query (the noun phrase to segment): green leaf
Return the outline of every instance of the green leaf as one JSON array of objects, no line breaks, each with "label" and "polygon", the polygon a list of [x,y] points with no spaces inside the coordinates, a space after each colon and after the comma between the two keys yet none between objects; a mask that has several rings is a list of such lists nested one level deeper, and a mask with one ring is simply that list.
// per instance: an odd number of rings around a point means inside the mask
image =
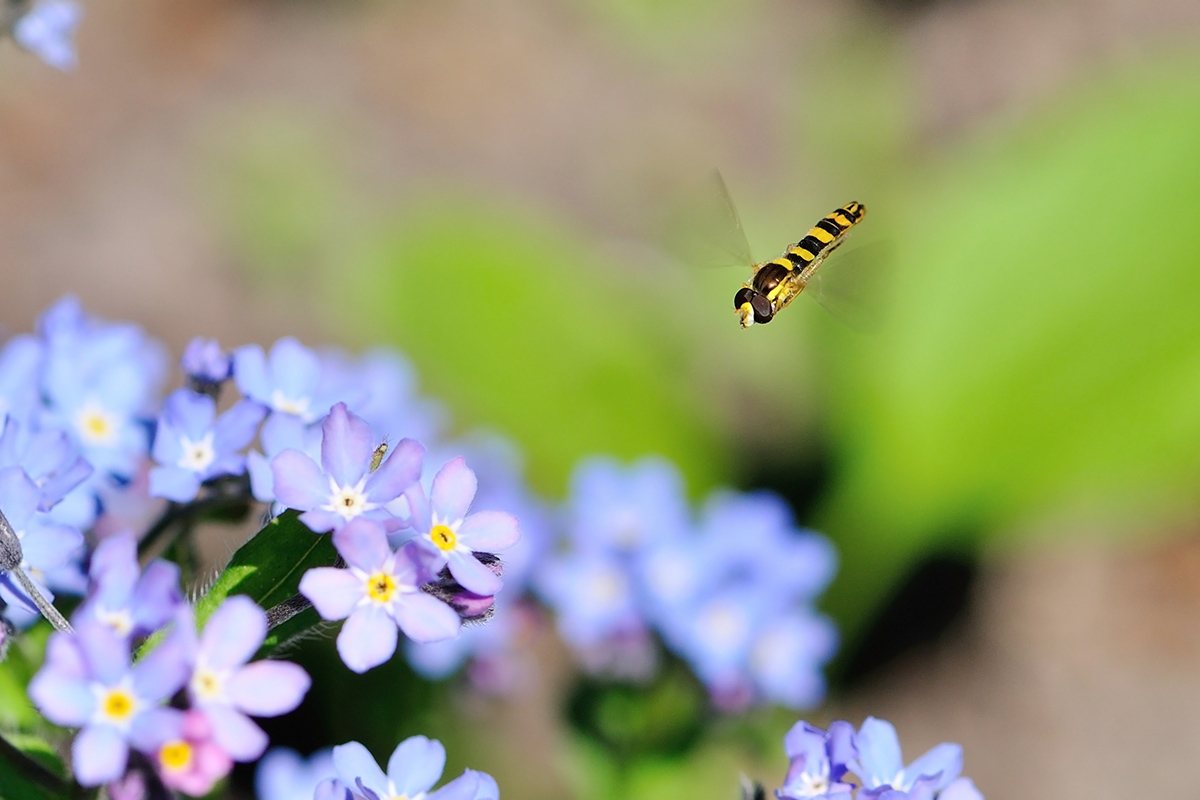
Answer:
[{"label": "green leaf", "polygon": [[[196,603],[197,622],[202,625],[228,596],[239,594],[248,596],[266,610],[297,595],[300,579],[309,568],[334,565],[338,557],[329,534],[316,535],[300,522],[298,512],[289,510],[272,521],[235,552],[229,564],[213,584]],[[279,628],[293,635],[315,624],[318,619],[314,613],[298,615]],[[269,648],[284,640],[276,630],[265,646]]]},{"label": "green leaf", "polygon": [[65,800],[71,796],[71,786],[64,780],[65,770],[50,744],[36,737],[20,734],[7,734],[0,737],[0,800]]}]

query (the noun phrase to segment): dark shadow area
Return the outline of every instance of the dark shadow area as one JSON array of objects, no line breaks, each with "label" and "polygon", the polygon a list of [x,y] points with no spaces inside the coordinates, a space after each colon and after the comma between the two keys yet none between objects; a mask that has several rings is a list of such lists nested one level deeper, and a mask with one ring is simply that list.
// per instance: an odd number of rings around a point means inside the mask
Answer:
[{"label": "dark shadow area", "polygon": [[850,688],[874,674],[914,648],[937,640],[963,616],[969,603],[978,568],[974,560],[967,555],[942,553],[929,556],[919,563],[877,615],[856,643],[851,644],[842,669],[836,679],[843,688]]}]

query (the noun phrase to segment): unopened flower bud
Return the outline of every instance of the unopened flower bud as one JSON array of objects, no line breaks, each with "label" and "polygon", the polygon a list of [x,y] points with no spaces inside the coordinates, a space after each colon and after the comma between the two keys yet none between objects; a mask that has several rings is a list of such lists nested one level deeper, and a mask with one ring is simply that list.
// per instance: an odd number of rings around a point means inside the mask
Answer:
[{"label": "unopened flower bud", "polygon": [[217,340],[195,337],[187,344],[181,359],[181,368],[188,377],[189,387],[199,393],[215,396],[221,383],[228,379],[232,372],[232,360],[221,348]]}]

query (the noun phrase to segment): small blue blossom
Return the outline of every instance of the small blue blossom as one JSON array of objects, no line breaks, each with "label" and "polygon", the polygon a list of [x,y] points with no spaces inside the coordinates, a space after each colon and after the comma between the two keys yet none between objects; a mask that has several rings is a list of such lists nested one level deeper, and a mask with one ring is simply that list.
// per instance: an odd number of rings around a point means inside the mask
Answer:
[{"label": "small blue blossom", "polygon": [[66,0],[44,0],[14,23],[13,37],[23,48],[35,54],[47,64],[62,71],[71,70],[78,64],[72,39],[74,31],[82,15],[82,9],[77,3]]},{"label": "small blue blossom", "polygon": [[811,798],[836,798],[840,795],[847,799],[854,786],[842,781],[855,754],[854,729],[848,722],[834,721],[827,732],[801,720],[785,735],[784,745],[790,764],[784,785],[776,791],[776,796],[782,800],[807,800]]},{"label": "small blue blossom", "polygon": [[935,792],[945,788],[962,773],[962,749],[958,744],[940,743],[906,767],[903,762],[899,740],[895,728],[888,722],[869,716],[855,736],[858,755],[851,768],[862,780],[865,788],[874,789],[885,786],[907,792],[924,783]]},{"label": "small blue blossom", "polygon": [[495,784],[486,774],[468,770],[436,791],[430,791],[441,776],[445,766],[446,754],[440,742],[421,736],[414,736],[401,742],[389,758],[386,775],[365,747],[355,741],[333,748],[333,759],[338,781],[358,800],[390,800],[394,798],[419,798],[423,800],[483,800],[489,795]]},{"label": "small blue blossom", "polygon": [[54,633],[48,642],[44,665],[29,684],[28,694],[45,717],[55,724],[81,728],[71,748],[76,781],[89,788],[118,778],[125,773],[129,745],[148,753],[156,747],[159,730],[171,724],[169,718],[180,713],[161,704],[183,686],[188,673],[187,650],[177,635],[169,635],[131,667],[129,641],[116,635],[109,627],[91,620],[80,620],[73,633]]},{"label": "small blue blossom", "polygon": [[671,462],[656,458],[645,458],[626,468],[610,458],[593,458],[581,462],[572,473],[568,527],[571,538],[576,546],[587,549],[609,549],[620,552],[630,552],[683,535],[688,529],[688,512],[682,477]]},{"label": "small blue blossom", "polygon": [[12,416],[5,418],[0,436],[0,468],[20,466],[39,488],[41,495],[37,509],[48,512],[69,493],[92,475],[94,469],[80,454],[77,446],[65,432],[57,430],[33,431],[29,425],[22,425]]},{"label": "small blue blossom", "polygon": [[75,613],[76,619],[91,619],[107,626],[119,636],[125,638],[144,636],[160,628],[173,618],[183,605],[183,596],[179,583],[179,569],[175,564],[159,559],[148,564],[143,573],[138,564],[136,539],[127,532],[108,537],[97,546],[91,557],[89,569],[90,580],[85,601]]},{"label": "small blue blossom", "polygon": [[356,518],[377,520],[393,529],[404,525],[385,506],[418,482],[424,450],[418,442],[406,439],[390,450],[376,470],[371,470],[373,456],[377,443],[368,425],[362,419],[348,411],[344,403],[337,403],[322,424],[321,461],[320,466],[306,453],[293,449],[284,450],[271,461],[275,498],[287,507],[302,511],[300,520],[312,530],[319,533],[337,529]]},{"label": "small blue blossom", "polygon": [[283,451],[293,449],[305,453],[315,464],[321,457],[322,429],[320,425],[309,425],[296,416],[282,414],[271,414],[263,424],[258,434],[262,452],[253,449],[248,452],[246,458],[247,471],[250,478],[252,495],[261,502],[273,504],[272,513],[279,514],[287,507],[276,503],[274,479],[270,462]]},{"label": "small blue blossom", "polygon": [[[76,529],[51,521],[46,513],[37,511],[42,492],[19,466],[0,469],[0,505],[20,541],[22,552],[21,569],[42,589],[45,582],[45,571],[61,567],[81,557],[84,543],[83,535]],[[0,595],[6,602],[18,604],[29,610],[36,610],[32,600],[27,597],[15,579],[5,573],[0,573]]]},{"label": "small blue blossom", "polygon": [[233,352],[233,378],[243,395],[268,407],[274,412],[297,416],[308,424],[322,417],[333,403],[339,400],[353,402],[356,398],[336,390],[322,371],[320,360],[316,354],[291,337],[284,337],[275,343],[268,356],[258,344],[242,347]]},{"label": "small blue blossom", "polygon": [[42,388],[48,405],[43,411],[44,427],[68,430],[81,447],[84,456],[98,471],[107,472],[129,480],[149,453],[149,431],[146,423],[156,415],[160,388],[165,377],[166,360],[163,348],[134,325],[103,322],[86,314],[75,298],[65,298],[47,310],[38,322],[46,351],[42,372]]},{"label": "small blue blossom", "polygon": [[23,423],[30,422],[41,405],[39,377],[43,360],[43,344],[33,335],[18,335],[7,341],[0,353],[0,412]]},{"label": "small blue blossom", "polygon": [[371,426],[372,430],[393,441],[408,438],[428,443],[437,439],[445,425],[446,412],[441,405],[417,395],[415,372],[410,363],[395,351],[376,348],[355,359],[338,350],[323,350],[319,355],[321,371],[337,398],[346,401]]},{"label": "small blue blossom", "polygon": [[552,557],[544,562],[535,580],[535,586],[539,593],[556,612],[558,631],[565,641],[578,648],[588,648],[603,644],[606,640],[642,634],[646,629],[636,599],[630,574],[623,564],[608,554],[571,553]]},{"label": "small blue blossom", "polygon": [[262,755],[268,743],[267,736],[248,716],[275,717],[297,708],[312,683],[306,672],[296,664],[275,660],[249,662],[267,637],[266,613],[247,596],[236,595],[226,599],[213,613],[198,638],[193,625],[184,625],[183,637],[189,649],[189,661],[193,666],[187,689],[194,708],[202,709],[212,724],[214,741],[236,761],[253,761]]},{"label": "small blue blossom", "polygon": [[481,595],[495,595],[504,584],[499,576],[474,557],[475,552],[497,553],[517,543],[521,536],[517,519],[510,514],[496,511],[482,511],[468,514],[477,490],[477,481],[474,473],[459,456],[446,463],[434,477],[428,499],[420,483],[415,483],[404,493],[412,512],[410,523],[415,532],[412,540],[429,559],[430,569],[436,573],[446,565],[456,581],[469,591]]},{"label": "small blue blossom", "polygon": [[183,503],[195,498],[203,482],[216,476],[242,474],[245,470],[245,457],[239,453],[253,439],[265,412],[262,406],[244,399],[216,418],[216,403],[212,397],[185,389],[178,389],[167,398],[160,416],[152,453],[159,465],[150,471],[150,494]]},{"label": "small blue blossom", "polygon": [[258,800],[313,800],[315,789],[322,781],[336,777],[331,749],[320,750],[305,760],[296,752],[287,748],[276,747],[269,750],[258,763],[255,775],[255,789]]},{"label": "small blue blossom", "polygon": [[347,619],[337,639],[337,649],[343,661],[351,670],[361,673],[388,660],[397,646],[397,627],[416,642],[430,642],[458,635],[461,625],[458,614],[448,605],[421,590],[421,586],[433,576],[422,567],[415,546],[408,544],[395,551],[389,547],[385,531],[379,523],[366,519],[356,519],[333,534],[334,545],[347,564],[347,568],[314,568],[305,573],[300,582],[300,592],[311,601],[319,614],[326,620]]},{"label": "small blue blossom", "polygon": [[200,337],[195,337],[187,344],[181,357],[180,365],[182,370],[197,391],[203,391],[200,387],[214,387],[222,383],[232,375],[233,362],[230,356],[222,350],[217,340]]}]

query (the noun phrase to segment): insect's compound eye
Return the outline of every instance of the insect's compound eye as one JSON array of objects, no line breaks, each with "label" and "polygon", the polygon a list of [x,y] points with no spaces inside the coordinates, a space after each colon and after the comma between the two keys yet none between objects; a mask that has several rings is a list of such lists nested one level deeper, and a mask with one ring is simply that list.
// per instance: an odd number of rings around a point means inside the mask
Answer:
[{"label": "insect's compound eye", "polygon": [[768,322],[773,318],[774,312],[770,300],[762,294],[754,293],[750,300],[751,307],[753,311],[756,324],[764,324]]},{"label": "insect's compound eye", "polygon": [[735,294],[734,301],[734,306],[735,310],[740,309],[745,303],[750,302],[753,294],[754,294],[753,290],[748,287],[743,287]]}]

